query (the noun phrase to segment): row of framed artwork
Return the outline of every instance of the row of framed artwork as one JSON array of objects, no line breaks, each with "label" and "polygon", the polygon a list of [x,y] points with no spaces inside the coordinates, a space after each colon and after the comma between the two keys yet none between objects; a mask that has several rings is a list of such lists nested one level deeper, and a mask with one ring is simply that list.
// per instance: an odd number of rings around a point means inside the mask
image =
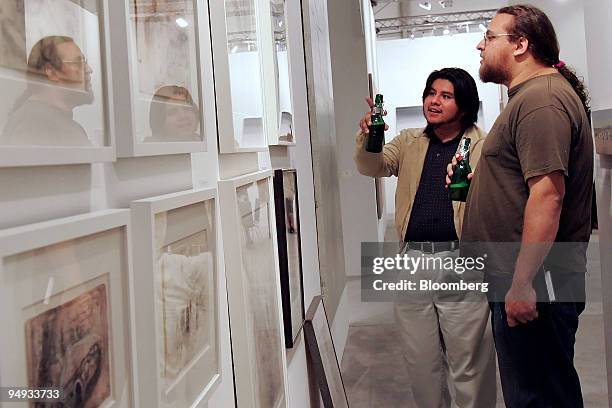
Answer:
[{"label": "row of framed artwork", "polygon": [[237,403],[241,407],[287,407],[286,345],[290,347],[304,324],[304,314],[296,177],[295,170],[276,170],[266,170],[218,182],[218,189],[192,190],[134,201],[129,209],[107,210],[0,231],[0,305],[3,325],[13,328],[0,339],[0,385],[36,388],[63,387],[66,406],[147,407],[191,407],[207,400],[221,379],[219,345],[217,248],[218,244],[217,218],[221,219]]},{"label": "row of framed artwork", "polygon": [[10,5],[0,8],[0,19],[6,27],[0,48],[0,84],[4,91],[0,105],[0,167],[112,162],[117,158],[190,153],[217,150],[211,140],[219,135],[218,146],[221,153],[265,151],[269,144],[294,144],[288,44],[287,16],[285,0],[209,0],[204,2],[193,0],[94,0],[83,3],[70,0],[33,0],[20,7]]}]

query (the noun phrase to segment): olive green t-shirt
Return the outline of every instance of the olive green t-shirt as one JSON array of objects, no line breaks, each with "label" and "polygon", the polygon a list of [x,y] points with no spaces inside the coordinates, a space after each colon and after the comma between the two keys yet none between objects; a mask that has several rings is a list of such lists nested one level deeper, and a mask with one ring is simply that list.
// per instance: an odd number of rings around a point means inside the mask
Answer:
[{"label": "olive green t-shirt", "polygon": [[[565,176],[565,191],[556,242],[588,242],[591,231],[591,206],[593,182],[593,144],[589,120],[579,98],[571,86],[560,73],[532,78],[508,90],[509,102],[494,124],[482,147],[482,155],[472,181],[466,206],[462,237],[465,242],[516,243],[510,247],[501,245],[489,245],[487,264],[487,272],[494,274],[512,274],[522,235],[525,208],[529,194],[527,179],[561,170]],[[571,246],[576,251],[567,251],[567,244],[563,244],[553,249],[545,262],[569,272],[584,272],[586,267],[586,257],[583,245]]]}]

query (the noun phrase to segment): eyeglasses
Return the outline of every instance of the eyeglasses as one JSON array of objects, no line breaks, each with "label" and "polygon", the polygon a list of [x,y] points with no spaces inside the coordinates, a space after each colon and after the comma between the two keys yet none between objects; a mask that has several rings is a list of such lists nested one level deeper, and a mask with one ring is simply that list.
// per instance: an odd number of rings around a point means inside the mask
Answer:
[{"label": "eyeglasses", "polygon": [[83,65],[87,65],[88,60],[87,59],[87,58],[83,56],[75,59],[69,60],[62,60],[63,63],[71,63]]},{"label": "eyeglasses", "polygon": [[489,42],[498,37],[507,36],[511,36],[516,37],[519,35],[515,34],[507,33],[493,34],[489,32],[486,32],[483,37],[483,38],[485,45]]}]

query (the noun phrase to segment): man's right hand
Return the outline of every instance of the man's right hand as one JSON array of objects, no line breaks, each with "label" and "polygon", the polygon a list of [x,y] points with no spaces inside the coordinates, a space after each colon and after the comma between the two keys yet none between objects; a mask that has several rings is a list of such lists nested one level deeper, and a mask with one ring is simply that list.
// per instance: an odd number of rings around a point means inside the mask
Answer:
[{"label": "man's right hand", "polygon": [[[366,97],[365,99],[370,109],[363,117],[360,121],[359,125],[361,130],[364,134],[368,134],[369,132],[369,127],[371,124],[371,108],[374,107],[374,102],[370,97]],[[385,124],[385,132],[389,128],[387,124]],[[387,113],[385,110],[383,114],[384,117]]]},{"label": "man's right hand", "polygon": [[[456,168],[458,160],[460,160],[461,156],[459,153],[458,153],[453,156],[451,163],[448,164],[447,169],[446,183],[445,187],[448,189],[451,182],[452,176],[455,168]],[[473,172],[472,172],[467,175],[469,181],[473,178]]]}]

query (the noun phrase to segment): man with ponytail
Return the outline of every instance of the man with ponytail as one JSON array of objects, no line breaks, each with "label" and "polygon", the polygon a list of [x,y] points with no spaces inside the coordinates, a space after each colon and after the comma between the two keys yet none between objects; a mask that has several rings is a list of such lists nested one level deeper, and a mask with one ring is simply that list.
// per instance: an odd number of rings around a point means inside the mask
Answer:
[{"label": "man with ponytail", "polygon": [[[488,282],[492,324],[505,403],[512,408],[531,407],[578,408],[583,406],[580,382],[573,363],[575,337],[580,313],[584,310],[584,275],[586,271],[586,247],[591,231],[591,214],[593,155],[587,91],[579,78],[559,57],[559,46],[554,28],[546,15],[535,6],[515,5],[499,9],[478,47],[481,57],[480,77],[484,81],[508,86],[509,102],[496,121],[483,145],[481,158],[473,177],[466,206],[461,245],[469,250],[469,243],[479,243],[478,248],[488,248],[485,278]],[[452,176],[453,164],[447,172]]]}]

